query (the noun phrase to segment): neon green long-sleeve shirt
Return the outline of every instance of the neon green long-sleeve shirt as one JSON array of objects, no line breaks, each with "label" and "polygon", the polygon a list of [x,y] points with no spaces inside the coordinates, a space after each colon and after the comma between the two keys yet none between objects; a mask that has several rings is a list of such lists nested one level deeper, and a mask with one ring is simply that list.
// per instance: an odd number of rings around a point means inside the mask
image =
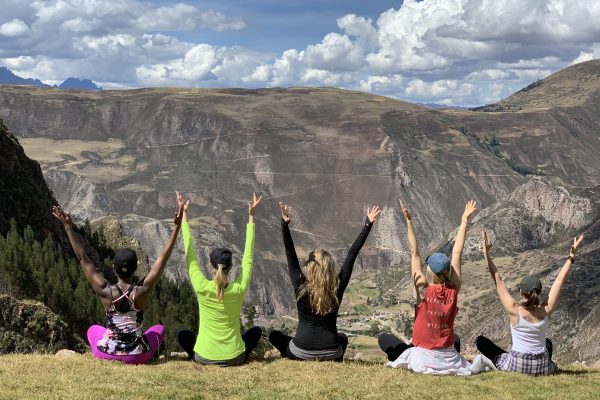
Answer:
[{"label": "neon green long-sleeve shirt", "polygon": [[189,223],[182,223],[182,233],[187,266],[192,286],[196,294],[199,305],[200,320],[197,339],[193,350],[202,358],[213,361],[221,361],[233,359],[245,351],[245,345],[240,334],[240,315],[242,304],[250,285],[253,267],[253,255],[255,231],[255,224],[247,223],[245,248],[243,256],[241,269],[238,276],[234,282],[230,282],[224,291],[222,302],[218,302],[216,298],[217,289],[214,281],[206,278],[203,273],[198,262]]}]

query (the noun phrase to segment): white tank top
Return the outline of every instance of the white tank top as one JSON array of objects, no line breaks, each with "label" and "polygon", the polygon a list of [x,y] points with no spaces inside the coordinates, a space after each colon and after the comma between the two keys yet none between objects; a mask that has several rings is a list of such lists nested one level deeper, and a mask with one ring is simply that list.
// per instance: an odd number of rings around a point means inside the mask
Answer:
[{"label": "white tank top", "polygon": [[547,315],[543,320],[537,323],[530,323],[522,317],[520,312],[521,308],[519,306],[517,315],[518,319],[518,323],[514,328],[511,324],[512,347],[512,351],[530,354],[538,354],[543,353],[546,349],[546,335],[548,327],[548,319]]}]

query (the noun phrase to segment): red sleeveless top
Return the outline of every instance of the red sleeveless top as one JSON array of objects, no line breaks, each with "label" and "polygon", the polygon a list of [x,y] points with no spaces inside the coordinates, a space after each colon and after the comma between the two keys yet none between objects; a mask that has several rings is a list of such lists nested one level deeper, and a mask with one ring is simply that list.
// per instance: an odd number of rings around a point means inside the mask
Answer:
[{"label": "red sleeveless top", "polygon": [[449,347],[454,345],[454,340],[453,327],[455,318],[458,311],[457,302],[457,293],[456,289],[440,284],[431,284],[426,287],[424,293],[421,304],[416,309],[413,330],[412,343],[416,346],[428,349],[444,348]]}]

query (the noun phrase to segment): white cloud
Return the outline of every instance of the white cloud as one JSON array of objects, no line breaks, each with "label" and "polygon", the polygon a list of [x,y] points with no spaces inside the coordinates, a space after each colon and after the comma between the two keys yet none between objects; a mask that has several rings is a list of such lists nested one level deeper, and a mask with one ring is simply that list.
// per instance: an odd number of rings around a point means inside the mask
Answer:
[{"label": "white cloud", "polygon": [[[277,60],[258,66],[246,81],[258,80],[269,86],[291,85],[295,83],[326,84],[336,83],[348,87],[423,101],[463,101],[473,105],[488,99],[489,90],[497,96],[496,100],[567,65],[582,52],[579,60],[600,56],[589,51],[600,39],[600,3],[581,0],[499,0],[495,1],[479,0],[406,0],[400,7],[382,12],[375,24],[370,20],[351,14],[338,18],[337,22],[341,32],[328,33],[319,43],[309,45],[303,50],[292,49],[285,51]],[[502,82],[490,88],[490,82]]]},{"label": "white cloud", "polygon": [[386,93],[395,92],[405,84],[405,78],[401,75],[397,74],[389,76],[375,75],[369,75],[366,80],[361,80],[359,84],[359,88],[364,91],[371,92]]},{"label": "white cloud", "polygon": [[571,65],[591,60],[600,58],[600,43],[593,45],[588,51],[580,51],[579,55],[570,63]]},{"label": "white cloud", "polygon": [[160,7],[146,12],[139,17],[136,22],[140,29],[153,31],[158,30],[166,30],[189,31],[200,28],[207,29],[212,29],[217,31],[238,30],[244,29],[246,25],[242,19],[229,17],[215,10],[202,10],[187,4],[179,3],[171,7]]},{"label": "white cloud", "polygon": [[26,56],[19,56],[21,57],[8,58],[0,59],[0,63],[13,70],[24,70],[33,68],[36,64],[36,60],[34,58]]},{"label": "white cloud", "polygon": [[255,69],[265,58],[263,54],[252,52],[243,48],[232,48],[220,46],[214,46],[207,44],[198,44],[186,52],[184,56],[165,63],[143,65],[136,68],[136,75],[140,82],[146,85],[163,86],[169,85],[180,86],[229,86],[233,85],[240,86],[249,80],[242,81],[242,76],[251,75]]},{"label": "white cloud", "polygon": [[419,79],[414,79],[407,83],[404,93],[407,97],[412,98],[426,100],[445,97],[450,95],[454,97],[464,97],[472,94],[475,88],[474,84],[464,83],[460,83],[456,80],[440,80],[432,82],[425,82]]},{"label": "white cloud", "polygon": [[26,34],[30,31],[29,27],[25,23],[25,22],[19,19],[14,19],[1,25],[0,26],[0,35],[8,37],[15,37],[22,36]]}]

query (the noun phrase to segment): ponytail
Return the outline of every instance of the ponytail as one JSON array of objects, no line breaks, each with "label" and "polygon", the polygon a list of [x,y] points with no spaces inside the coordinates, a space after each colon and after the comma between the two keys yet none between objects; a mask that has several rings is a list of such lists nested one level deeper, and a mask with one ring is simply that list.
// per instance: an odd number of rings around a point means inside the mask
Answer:
[{"label": "ponytail", "polygon": [[436,273],[431,270],[429,266],[427,266],[426,273],[426,278],[428,282],[428,283],[439,284],[445,284],[443,285],[450,283],[451,278],[452,274],[452,267],[450,267],[447,271],[440,273]]},{"label": "ponytail", "polygon": [[536,307],[540,305],[541,301],[540,292],[535,289],[528,293],[522,290],[521,289],[521,294],[525,296],[526,300],[525,300],[521,302],[521,306],[525,308]]},{"label": "ponytail", "polygon": [[219,264],[216,273],[215,271],[214,279],[217,289],[217,293],[216,297],[218,302],[222,302],[223,297],[224,295],[224,291],[229,282],[228,278],[228,274],[229,270],[227,268],[224,264]]}]

